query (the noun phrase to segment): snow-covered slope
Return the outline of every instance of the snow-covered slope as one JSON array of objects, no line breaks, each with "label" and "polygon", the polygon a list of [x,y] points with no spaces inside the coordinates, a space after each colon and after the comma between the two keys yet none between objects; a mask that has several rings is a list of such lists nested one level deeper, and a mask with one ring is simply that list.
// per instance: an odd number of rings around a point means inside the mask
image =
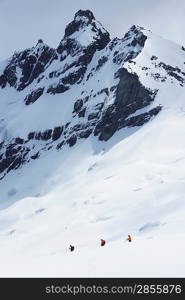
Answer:
[{"label": "snow-covered slope", "polygon": [[[109,276],[133,277],[148,276],[184,276],[185,224],[184,218],[185,168],[185,142],[184,138],[185,118],[184,88],[185,76],[185,53],[184,48],[160,37],[145,29],[135,26],[131,27],[122,39],[111,40],[108,33],[89,11],[79,11],[72,22],[66,28],[65,34],[57,49],[51,49],[40,40],[36,46],[20,53],[15,53],[13,57],[0,64],[0,139],[0,170],[1,174],[0,187],[0,242],[1,246],[0,265],[0,276]],[[126,243],[125,239],[128,234],[133,235],[133,243]],[[70,243],[75,245],[75,252],[70,253],[68,249]],[[100,247],[100,238],[107,240],[105,247]]]}]

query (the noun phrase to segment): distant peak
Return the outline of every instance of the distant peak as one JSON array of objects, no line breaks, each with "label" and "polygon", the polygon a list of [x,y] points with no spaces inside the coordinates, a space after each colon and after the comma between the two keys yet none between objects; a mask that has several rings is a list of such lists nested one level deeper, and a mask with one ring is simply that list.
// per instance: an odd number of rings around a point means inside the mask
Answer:
[{"label": "distant peak", "polygon": [[79,47],[87,48],[88,47],[94,45],[94,49],[100,50],[104,48],[108,43],[110,39],[109,33],[105,30],[101,23],[96,20],[93,14],[90,10],[79,10],[75,15],[73,21],[68,24],[66,28],[64,37],[61,41],[58,48],[57,47],[57,51],[60,55],[64,50],[68,52],[66,53],[72,53],[74,56],[74,53],[79,51]]},{"label": "distant peak", "polygon": [[133,36],[137,36],[139,34],[143,34],[143,31],[146,31],[146,29],[142,27],[137,25],[133,25],[133,27],[132,25],[126,33],[124,37],[124,39],[127,38],[129,38]]},{"label": "distant peak", "polygon": [[39,39],[37,43],[38,44],[43,44],[43,40],[41,39]]},{"label": "distant peak", "polygon": [[128,32],[124,35],[123,40],[126,41],[130,45],[134,47],[137,45],[141,46],[139,47],[144,47],[145,42],[147,38],[147,35],[145,35],[146,29],[140,26],[133,25],[133,26],[129,28]]},{"label": "distant peak", "polygon": [[145,28],[138,25],[133,25],[130,29],[130,31],[139,30],[145,30]]},{"label": "distant peak", "polygon": [[135,33],[133,34],[143,33],[148,34],[146,33],[151,33],[153,32],[149,29],[147,29],[141,26],[137,25],[134,25],[130,27],[127,33]]},{"label": "distant peak", "polygon": [[143,30],[144,32],[145,28],[137,25],[134,25],[130,27],[127,33],[128,34],[135,34],[142,33]]},{"label": "distant peak", "polygon": [[71,23],[68,24],[65,30],[65,34],[64,37],[67,37],[71,35],[75,32],[78,31],[83,28],[88,26],[89,24],[93,23],[94,20],[95,22],[95,18],[93,14],[90,10],[80,10],[75,14],[74,19]]},{"label": "distant peak", "polygon": [[80,20],[84,21],[85,19],[85,18],[89,21],[91,21],[96,18],[94,17],[93,13],[89,10],[79,10],[75,15],[75,16],[74,20],[76,21],[80,21]]},{"label": "distant peak", "polygon": [[48,47],[49,46],[45,44],[42,39],[39,39],[37,42],[36,46],[32,47],[35,49],[40,49],[44,47]]}]

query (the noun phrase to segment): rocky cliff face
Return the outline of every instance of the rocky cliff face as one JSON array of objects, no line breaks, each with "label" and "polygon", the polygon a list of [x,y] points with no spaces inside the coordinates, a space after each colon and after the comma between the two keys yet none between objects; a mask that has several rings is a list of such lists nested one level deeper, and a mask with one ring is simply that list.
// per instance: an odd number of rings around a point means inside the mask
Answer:
[{"label": "rocky cliff face", "polygon": [[81,10],[76,13],[73,21],[66,27],[64,36],[56,50],[51,48],[39,40],[36,46],[13,55],[0,70],[0,107],[2,104],[0,135],[0,166],[1,180],[11,169],[16,169],[32,160],[39,159],[43,152],[51,149],[62,150],[63,146],[67,145],[72,148],[80,139],[86,139],[92,134],[102,141],[107,141],[121,128],[141,126],[159,113],[162,108],[160,104],[153,104],[158,91],[158,86],[154,84],[145,86],[142,82],[140,73],[136,67],[156,81],[160,79],[164,82],[168,79],[174,80],[183,86],[185,74],[178,67],[170,66],[161,61],[157,62],[158,58],[152,52],[147,59],[156,66],[157,71],[155,75],[146,65],[137,65],[136,59],[144,50],[148,38],[147,31],[140,27],[132,26],[122,39],[115,38],[111,40],[109,34],[95,18],[92,12]]}]

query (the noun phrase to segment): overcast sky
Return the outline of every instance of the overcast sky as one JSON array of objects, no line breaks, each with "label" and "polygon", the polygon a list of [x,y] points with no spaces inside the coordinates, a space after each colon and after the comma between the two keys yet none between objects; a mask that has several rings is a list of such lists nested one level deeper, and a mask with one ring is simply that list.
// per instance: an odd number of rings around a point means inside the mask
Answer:
[{"label": "overcast sky", "polygon": [[65,27],[73,18],[77,10],[82,9],[88,9],[92,10],[95,16],[111,34],[113,36],[123,37],[125,33],[133,24],[142,26],[149,29],[158,34],[172,40],[185,45],[185,0],[95,0],[0,0],[0,39],[1,43],[0,50],[0,60],[9,57],[16,50],[20,50],[34,46],[39,38],[43,38],[44,42],[53,47],[56,47],[63,36]]}]

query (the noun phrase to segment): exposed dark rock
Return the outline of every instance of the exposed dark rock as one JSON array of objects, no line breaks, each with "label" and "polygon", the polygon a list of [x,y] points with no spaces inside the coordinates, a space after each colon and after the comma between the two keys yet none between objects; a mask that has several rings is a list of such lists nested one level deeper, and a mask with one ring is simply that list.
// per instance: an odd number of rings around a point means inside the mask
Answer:
[{"label": "exposed dark rock", "polygon": [[86,96],[83,101],[84,103],[88,102],[88,101],[90,97],[91,96]]},{"label": "exposed dark rock", "polygon": [[151,73],[151,76],[156,80],[160,80],[161,82],[165,82],[167,78],[166,76],[162,76],[158,73]]},{"label": "exposed dark rock", "polygon": [[34,138],[36,140],[41,140],[42,138],[42,132],[36,132]]},{"label": "exposed dark rock", "polygon": [[57,140],[61,135],[63,131],[63,126],[59,126],[52,129],[48,129],[42,132],[30,132],[28,135],[28,140],[34,139],[37,140],[41,140],[46,141],[52,138],[52,140]]},{"label": "exposed dark rock", "polygon": [[47,129],[49,130],[44,131],[41,136],[43,141],[44,139],[45,141],[51,139],[52,135],[52,129]]},{"label": "exposed dark rock", "polygon": [[77,137],[74,133],[70,138],[68,138],[66,142],[67,142],[67,144],[71,147],[75,145],[77,141]]},{"label": "exposed dark rock", "polygon": [[152,54],[151,60],[157,60],[159,58],[157,56],[153,55]]},{"label": "exposed dark rock", "polygon": [[97,93],[98,95],[104,93],[108,96],[109,95],[109,91],[108,88],[105,88],[101,90]]},{"label": "exposed dark rock", "polygon": [[34,160],[38,158],[39,158],[39,150],[37,153],[31,156],[31,159],[35,159]]},{"label": "exposed dark rock", "polygon": [[0,150],[1,150],[4,144],[4,141],[0,142]]},{"label": "exposed dark rock", "polygon": [[143,70],[147,71],[149,68],[144,66],[145,67],[140,68]]},{"label": "exposed dark rock", "polygon": [[137,39],[134,38],[131,43],[131,44],[134,48],[137,44]]},{"label": "exposed dark rock", "polygon": [[123,62],[126,57],[125,54],[125,52],[118,53],[118,51],[115,51],[114,55],[113,60],[114,63],[119,64]]},{"label": "exposed dark rock", "polygon": [[21,145],[22,146],[17,147],[17,144],[13,143],[13,144],[10,143],[7,147],[7,148],[3,159],[3,155],[0,161],[0,173],[1,173],[6,170],[7,172],[7,173],[11,170],[16,169],[26,162],[26,160],[25,158],[30,149],[25,147]]},{"label": "exposed dark rock", "polygon": [[[58,48],[57,47],[57,52],[62,55],[61,56],[60,61],[62,61],[70,54],[72,57],[81,52],[82,50],[80,46],[76,41],[76,40],[69,38],[65,39],[63,39],[60,44]],[[63,56],[64,50],[65,52],[65,56]]]},{"label": "exposed dark rock", "polygon": [[147,105],[151,103],[154,99],[154,93],[143,86],[139,80],[137,74],[133,74],[128,72],[126,69],[122,68],[118,71],[118,77],[120,80],[117,88],[115,104],[119,106],[119,109],[125,110],[125,106],[127,106],[127,112],[126,110],[127,115],[140,108],[142,108]]},{"label": "exposed dark rock", "polygon": [[11,163],[7,169],[7,173],[14,169],[17,169],[23,164],[24,160],[19,156],[15,158]]},{"label": "exposed dark rock", "polygon": [[71,122],[67,122],[65,125],[65,129],[69,127],[70,123]]},{"label": "exposed dark rock", "polygon": [[13,65],[9,65],[5,68],[3,76],[4,78],[4,82],[6,79],[7,84],[8,82],[10,86],[12,86],[16,87],[17,78],[16,75],[16,67],[13,63]]},{"label": "exposed dark rock", "polygon": [[34,91],[30,94],[26,96],[25,100],[24,100],[26,105],[28,105],[35,102],[39,97],[43,94],[44,88],[38,88],[38,89]]},{"label": "exposed dark rock", "polygon": [[44,75],[43,75],[38,78],[37,83],[39,83],[44,77]]},{"label": "exposed dark rock", "polygon": [[0,84],[1,88],[4,88],[6,86],[7,82],[6,76],[3,74],[0,76]]},{"label": "exposed dark rock", "polygon": [[142,47],[144,47],[145,42],[147,38],[144,34],[142,35],[137,39],[137,43]]},{"label": "exposed dark rock", "polygon": [[63,130],[63,126],[57,126],[59,127],[55,127],[53,131],[52,137],[53,141],[54,141],[60,138],[62,134]]},{"label": "exposed dark rock", "polygon": [[86,128],[87,125],[79,123],[79,124],[74,125],[76,126],[71,127],[68,133],[69,135],[73,134],[73,133],[81,130],[85,128]]},{"label": "exposed dark rock", "polygon": [[181,71],[178,67],[173,67],[162,62],[161,61],[158,65],[158,66],[163,68],[167,73],[170,76],[174,78],[181,83],[184,83],[185,81],[185,77],[184,79],[185,73]]},{"label": "exposed dark rock", "polygon": [[108,58],[109,57],[104,56],[102,57],[98,60],[98,63],[96,67],[96,71],[97,71],[107,62]]},{"label": "exposed dark rock", "polygon": [[42,140],[46,141],[50,139],[51,139],[52,133],[52,129],[47,129],[49,130],[45,130],[44,132],[36,132],[34,136],[34,139],[38,140]]},{"label": "exposed dark rock", "polygon": [[157,106],[148,112],[135,116],[131,117],[119,124],[118,129],[120,129],[124,127],[130,127],[141,126],[145,124],[147,122],[154,116],[155,116],[160,112],[162,108],[161,106]]},{"label": "exposed dark rock", "polygon": [[53,146],[50,146],[46,149],[49,150],[53,148]]},{"label": "exposed dark rock", "polygon": [[20,81],[22,82],[18,89],[21,90],[25,88],[28,85],[41,74],[44,70],[46,65],[50,62],[51,63],[54,59],[58,58],[57,57],[55,53],[55,50],[44,45],[42,49],[41,55],[35,60],[35,58],[34,56],[28,57],[30,56],[26,57],[25,61],[21,64],[22,70],[22,75],[23,75]]},{"label": "exposed dark rock", "polygon": [[94,112],[90,114],[89,113],[88,120],[97,119],[98,119],[99,115],[99,112]]},{"label": "exposed dark rock", "polygon": [[88,81],[90,77],[94,76],[93,75],[93,72],[92,71],[94,71],[94,68],[93,68],[89,74],[87,76],[86,81]]},{"label": "exposed dark rock", "polygon": [[85,106],[81,111],[80,110],[78,114],[79,118],[83,118],[85,116],[86,108]]},{"label": "exposed dark rock", "polygon": [[123,68],[118,71],[117,77],[120,79],[116,92],[116,98],[114,104],[108,107],[108,108],[103,114],[101,120],[97,124],[95,128],[94,135],[99,135],[99,139],[105,141],[111,138],[118,129],[121,123],[125,126],[124,120],[131,114],[137,110],[142,108],[150,104],[154,99],[156,92],[153,92],[147,89],[141,84],[137,75],[130,73],[125,69]]},{"label": "exposed dark rock", "polygon": [[[22,90],[31,83],[34,79],[38,78],[41,73],[45,70],[45,66],[49,63],[50,63],[55,59],[57,58],[56,51],[53,49],[43,44],[43,45],[40,46],[40,53],[38,57],[38,53],[35,48],[25,50],[21,52],[16,52],[12,57],[11,61],[9,62],[0,78],[0,87],[4,87],[8,82],[10,86],[14,87],[18,90]],[[22,74],[21,78],[19,80],[16,69],[19,68]]]},{"label": "exposed dark rock", "polygon": [[61,149],[64,144],[64,141],[63,141],[57,145],[56,148],[57,150]]},{"label": "exposed dark rock", "polygon": [[23,144],[24,143],[24,139],[18,137],[16,138],[15,139],[15,143],[18,144]]},{"label": "exposed dark rock", "polygon": [[83,100],[82,99],[79,99],[75,102],[74,107],[73,113],[74,112],[78,113],[81,109],[83,105]]},{"label": "exposed dark rock", "polygon": [[34,132],[30,132],[28,135],[28,140],[34,139],[36,133]]},{"label": "exposed dark rock", "polygon": [[104,105],[104,103],[99,103],[96,105],[96,110],[97,108],[100,112],[101,111]]},{"label": "exposed dark rock", "polygon": [[83,79],[83,76],[85,72],[86,68],[81,68],[76,71],[71,73],[70,73],[66,76],[62,78],[62,81],[64,85],[67,84],[68,84],[72,85],[76,83],[82,79]]},{"label": "exposed dark rock", "polygon": [[17,148],[15,148],[14,144],[10,144],[7,148],[5,154],[6,158],[8,158],[12,157],[16,154],[17,154],[18,151]]},{"label": "exposed dark rock", "polygon": [[60,83],[56,86],[50,86],[47,91],[47,93],[54,94],[59,93],[63,93],[69,89],[69,87],[64,85]]},{"label": "exposed dark rock", "polygon": [[115,91],[117,88],[117,86],[115,85],[110,88],[110,92]]},{"label": "exposed dark rock", "polygon": [[50,72],[49,74],[49,78],[53,78],[56,74],[56,72],[52,71],[54,72]]},{"label": "exposed dark rock", "polygon": [[92,132],[92,129],[87,129],[87,130],[80,132],[79,137],[82,138],[88,138]]}]

